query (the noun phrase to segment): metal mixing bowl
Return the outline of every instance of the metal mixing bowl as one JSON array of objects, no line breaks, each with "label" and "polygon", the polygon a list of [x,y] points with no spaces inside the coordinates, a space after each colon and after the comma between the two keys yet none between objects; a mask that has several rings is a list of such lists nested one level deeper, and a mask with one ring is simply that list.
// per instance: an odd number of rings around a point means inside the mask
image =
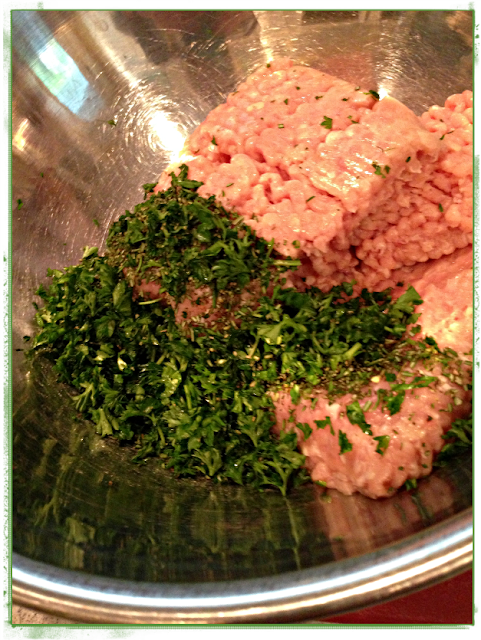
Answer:
[{"label": "metal mixing bowl", "polygon": [[23,335],[33,335],[34,292],[48,270],[78,263],[85,245],[104,247],[108,224],[143,198],[143,183],[153,182],[182,146],[186,135],[254,69],[274,57],[285,56],[398,98],[419,114],[432,104],[443,104],[447,96],[472,87],[471,11],[218,11],[12,11],[13,340],[13,597],[16,602],[84,621],[113,623],[240,622],[292,621],[319,618],[373,604],[436,583],[468,568],[471,562],[471,457],[461,458],[419,483],[418,489],[375,502],[360,495],[349,497],[309,484],[287,496],[198,481],[177,481],[151,463],[133,467],[129,449],[95,435],[91,426],[76,417],[67,388],[58,385],[47,362],[25,360]]}]

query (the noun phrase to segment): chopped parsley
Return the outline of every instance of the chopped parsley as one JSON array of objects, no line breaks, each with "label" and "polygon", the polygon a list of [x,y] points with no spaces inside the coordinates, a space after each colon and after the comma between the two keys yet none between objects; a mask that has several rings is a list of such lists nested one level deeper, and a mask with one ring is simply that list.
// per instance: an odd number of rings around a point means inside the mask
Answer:
[{"label": "chopped parsley", "polygon": [[443,135],[440,139],[441,140],[443,140],[445,136],[445,135],[449,135],[453,133],[454,133],[455,129],[454,129],[450,131],[449,131],[444,134]]},{"label": "chopped parsley", "polygon": [[442,213],[444,212],[444,211],[443,207],[441,203],[439,203],[438,206],[439,211]]},{"label": "chopped parsley", "polygon": [[358,400],[357,400],[346,406],[346,414],[348,419],[351,424],[358,425],[365,434],[372,435],[372,432],[370,428],[370,425],[366,422],[363,410],[360,405]]},{"label": "chopped parsley", "polygon": [[117,122],[113,119],[110,120],[106,123],[112,126],[116,126],[117,124]]},{"label": "chopped parsley", "polygon": [[[36,306],[37,332],[30,351],[51,358],[59,380],[75,388],[74,407],[94,423],[97,434],[131,445],[136,463],[153,458],[161,467],[183,477],[208,476],[212,481],[248,484],[260,490],[272,487],[284,493],[308,479],[294,430],[273,436],[275,393],[287,390],[294,406],[322,387],[330,401],[347,393],[360,394],[374,375],[383,372],[392,385],[380,400],[388,409],[405,390],[433,384],[434,376],[411,376],[412,380],[396,383],[400,376],[387,376],[401,371],[406,362],[443,362],[448,369],[459,361],[450,352],[440,350],[433,339],[412,340],[406,330],[417,318],[414,308],[422,301],[412,287],[393,303],[390,290],[353,297],[353,285],[347,282],[325,294],[314,287],[303,293],[285,286],[285,271],[295,269],[301,262],[276,254],[273,243],[258,238],[236,213],[226,211],[213,197],[203,198],[196,193],[201,183],[187,178],[187,167],[183,164],[168,190],[152,193],[155,183],[144,185],[145,200],[120,217],[109,229],[106,255],[100,256],[96,247],[86,247],[79,265],[47,271],[52,282],[37,289],[44,306]],[[372,436],[358,399],[345,408],[350,421]],[[335,433],[329,416],[312,424],[296,423],[307,438],[314,426]],[[340,455],[353,448],[343,432],[338,432]],[[151,297],[139,287],[142,281],[156,284],[159,292]],[[189,299],[194,315],[176,314],[176,308]],[[383,454],[389,441],[378,436],[376,452]],[[210,300],[211,312],[200,311],[205,300]]]},{"label": "chopped parsley", "polygon": [[390,438],[387,434],[382,436],[377,436],[372,439],[378,442],[375,452],[381,455],[383,455],[387,448],[389,444]]},{"label": "chopped parsley", "polygon": [[352,444],[348,439],[346,434],[341,430],[340,429],[338,435],[338,439],[340,450],[340,455],[341,455],[352,450]]},{"label": "chopped parsley", "polygon": [[375,170],[373,174],[381,176],[382,178],[386,178],[390,171],[390,167],[386,165],[382,168],[378,163],[374,162],[373,161],[372,165]]},{"label": "chopped parsley", "polygon": [[325,127],[327,129],[332,129],[332,118],[330,118],[326,116],[324,116],[324,118],[322,122],[321,121],[321,126]]},{"label": "chopped parsley", "polygon": [[314,420],[315,425],[319,428],[324,429],[328,424],[332,429],[332,424],[331,419],[328,415],[324,420]]},{"label": "chopped parsley", "polygon": [[455,420],[452,424],[450,429],[442,436],[446,443],[436,458],[434,465],[438,467],[445,466],[450,459],[463,452],[472,448],[473,417],[471,413],[468,417]]},{"label": "chopped parsley", "polygon": [[17,207],[19,211],[23,206],[23,201],[21,199],[17,199]]},{"label": "chopped parsley", "polygon": [[310,427],[308,423],[302,423],[298,422],[297,424],[296,422],[296,427],[300,429],[303,434],[305,439],[308,439],[312,432],[312,428]]},{"label": "chopped parsley", "polygon": [[213,136],[211,142],[211,144],[216,145],[217,145],[217,143],[215,137],[216,136]]}]

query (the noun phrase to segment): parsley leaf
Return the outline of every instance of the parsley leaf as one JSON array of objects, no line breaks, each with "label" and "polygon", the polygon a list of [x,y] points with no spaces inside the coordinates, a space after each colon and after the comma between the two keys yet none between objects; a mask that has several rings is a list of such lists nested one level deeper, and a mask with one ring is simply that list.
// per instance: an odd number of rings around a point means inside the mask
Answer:
[{"label": "parsley leaf", "polygon": [[346,434],[341,430],[339,430],[338,437],[339,444],[340,448],[340,456],[344,453],[352,450],[352,444],[348,439]]},{"label": "parsley leaf", "polygon": [[333,122],[332,118],[330,118],[326,116],[324,116],[324,118],[322,122],[321,121],[321,126],[325,127],[327,129],[332,129],[332,122]]},{"label": "parsley leaf", "polygon": [[372,430],[371,432],[370,426],[365,419],[364,413],[360,405],[358,399],[346,406],[346,414],[351,424],[354,424],[359,426],[363,432],[369,435],[372,435]]}]

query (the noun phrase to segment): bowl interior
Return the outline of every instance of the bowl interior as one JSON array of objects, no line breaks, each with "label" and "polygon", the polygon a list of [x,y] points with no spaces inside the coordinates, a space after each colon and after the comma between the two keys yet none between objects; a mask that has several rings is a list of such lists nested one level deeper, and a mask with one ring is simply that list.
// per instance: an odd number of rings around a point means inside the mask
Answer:
[{"label": "bowl interior", "polygon": [[253,70],[273,57],[285,56],[401,99],[418,114],[452,94],[472,87],[471,12],[465,11],[243,11],[14,11],[12,17],[12,145],[13,389],[13,547],[20,554],[59,567],[84,571],[95,575],[158,582],[211,582],[277,575],[363,555],[419,533],[471,507],[471,458],[464,456],[421,482],[416,493],[401,492],[389,499],[374,501],[359,495],[349,497],[311,485],[301,487],[285,498],[274,492],[257,493],[245,488],[174,479],[154,465],[132,466],[132,450],[97,436],[74,412],[67,388],[57,384],[48,362],[25,360],[23,335],[33,335],[34,291],[46,278],[46,270],[78,263],[85,245],[104,247],[108,224],[143,198],[142,184],[155,181],[170,160],[178,154],[187,135]]}]

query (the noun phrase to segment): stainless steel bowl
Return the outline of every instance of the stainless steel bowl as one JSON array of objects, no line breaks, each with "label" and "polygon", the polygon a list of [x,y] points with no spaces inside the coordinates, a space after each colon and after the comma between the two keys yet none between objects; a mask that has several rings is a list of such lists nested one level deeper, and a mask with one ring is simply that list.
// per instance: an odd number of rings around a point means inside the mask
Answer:
[{"label": "stainless steel bowl", "polygon": [[417,491],[375,502],[359,495],[348,497],[313,486],[302,486],[287,497],[198,481],[176,481],[152,464],[133,468],[129,450],[93,434],[90,424],[77,420],[66,388],[57,385],[47,362],[25,360],[23,335],[33,335],[33,292],[46,278],[46,268],[60,268],[78,262],[84,245],[104,247],[108,224],[143,198],[142,183],[153,182],[182,146],[186,135],[254,69],[273,57],[286,56],[399,98],[418,113],[450,95],[472,87],[471,11],[182,11],[21,11],[12,11],[13,349],[13,598],[20,603],[83,621],[112,623],[241,622],[291,621],[318,618],[374,604],[451,577],[471,566],[471,457],[459,459],[420,483]]}]

